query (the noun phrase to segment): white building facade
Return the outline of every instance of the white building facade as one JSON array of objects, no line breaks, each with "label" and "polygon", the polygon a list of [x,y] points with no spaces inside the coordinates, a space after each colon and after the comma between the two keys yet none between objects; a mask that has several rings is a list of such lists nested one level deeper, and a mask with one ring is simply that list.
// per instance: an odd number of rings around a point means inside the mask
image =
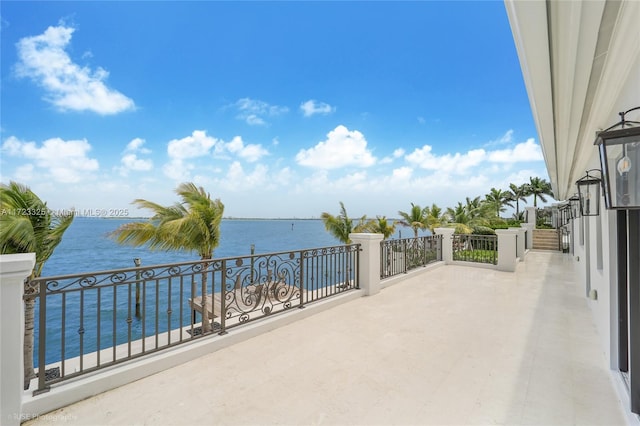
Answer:
[{"label": "white building facade", "polygon": [[[620,121],[619,113],[640,107],[640,2],[632,0],[622,1],[531,1],[505,0],[506,7],[544,157],[556,200],[568,200],[578,191],[575,184],[588,170],[601,169],[598,147],[594,145],[597,133]],[[574,218],[570,226],[572,248],[568,256],[573,256],[576,273],[584,284],[584,295],[588,300],[613,377],[630,412],[640,415],[640,209],[606,210],[604,198],[600,197],[600,215]],[[640,108],[626,114],[625,120],[640,121]]]}]

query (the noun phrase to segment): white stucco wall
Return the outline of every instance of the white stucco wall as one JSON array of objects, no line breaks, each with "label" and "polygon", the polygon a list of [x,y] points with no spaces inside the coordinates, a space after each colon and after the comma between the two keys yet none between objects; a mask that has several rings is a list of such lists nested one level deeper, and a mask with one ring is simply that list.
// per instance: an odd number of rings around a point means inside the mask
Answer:
[{"label": "white stucco wall", "polygon": [[[617,321],[618,312],[617,303],[617,260],[616,211],[606,211],[603,203],[601,207],[601,215],[596,218],[602,222],[602,240],[603,266],[600,271],[596,266],[597,242],[594,237],[590,248],[591,254],[590,268],[592,280],[592,288],[598,289],[598,300],[589,302],[593,313],[593,317],[599,332],[603,347],[612,368],[617,369],[618,326]],[[619,121],[618,112],[640,106],[640,57],[638,57],[628,75],[627,81],[620,84],[619,89],[619,95],[616,100],[615,107],[611,112],[611,121],[609,125]],[[598,152],[594,147],[592,161],[599,167]],[[590,235],[596,237],[595,222],[591,223]],[[634,112],[634,116],[626,118],[638,120],[640,116],[638,112]]]}]

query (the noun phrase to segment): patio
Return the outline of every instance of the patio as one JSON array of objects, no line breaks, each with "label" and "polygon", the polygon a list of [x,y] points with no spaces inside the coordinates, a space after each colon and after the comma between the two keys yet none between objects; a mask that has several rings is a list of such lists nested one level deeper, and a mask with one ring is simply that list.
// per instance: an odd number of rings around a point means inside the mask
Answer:
[{"label": "patio", "polygon": [[461,266],[443,266],[411,275],[408,279],[382,290],[379,294],[354,300],[154,375],[53,412],[26,423],[30,425],[59,424],[113,425],[132,424],[557,424],[626,424],[628,420],[619,400],[582,289],[574,280],[572,257],[556,252],[530,251],[515,273]]}]

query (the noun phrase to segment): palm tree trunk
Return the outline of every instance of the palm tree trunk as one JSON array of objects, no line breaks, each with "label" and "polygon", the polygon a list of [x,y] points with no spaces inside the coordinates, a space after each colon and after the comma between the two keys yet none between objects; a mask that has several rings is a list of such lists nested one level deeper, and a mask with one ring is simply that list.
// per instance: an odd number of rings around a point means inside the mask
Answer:
[{"label": "palm tree trunk", "polygon": [[[208,316],[207,303],[207,276],[208,262],[203,262],[203,268],[201,284],[202,306],[202,334],[204,334],[211,331],[212,329]],[[214,307],[213,288],[212,291],[212,317],[213,315]],[[202,256],[202,259],[210,259],[212,256]]]},{"label": "palm tree trunk", "polygon": [[[31,298],[25,299],[25,316],[24,339],[23,351],[24,373],[24,388],[26,391],[29,387],[30,382],[32,378],[36,377],[33,362],[34,340],[34,329],[35,307],[35,299]],[[44,374],[43,370],[40,374]]]}]

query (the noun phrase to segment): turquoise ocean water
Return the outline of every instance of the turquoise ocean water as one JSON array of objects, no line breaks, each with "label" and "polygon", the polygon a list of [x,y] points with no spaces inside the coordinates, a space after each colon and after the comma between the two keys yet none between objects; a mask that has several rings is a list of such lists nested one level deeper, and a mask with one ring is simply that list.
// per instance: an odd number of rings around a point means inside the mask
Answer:
[{"label": "turquoise ocean water", "polygon": [[[77,217],[67,231],[62,241],[44,267],[43,276],[69,274],[134,267],[133,258],[140,258],[143,266],[196,260],[200,257],[196,253],[151,251],[143,247],[136,248],[117,244],[106,235],[122,224],[134,221],[136,219],[110,219]],[[252,243],[257,254],[337,245],[341,244],[336,239],[326,232],[322,220],[281,220],[222,220],[220,243],[213,256],[217,258],[250,255]]]}]

